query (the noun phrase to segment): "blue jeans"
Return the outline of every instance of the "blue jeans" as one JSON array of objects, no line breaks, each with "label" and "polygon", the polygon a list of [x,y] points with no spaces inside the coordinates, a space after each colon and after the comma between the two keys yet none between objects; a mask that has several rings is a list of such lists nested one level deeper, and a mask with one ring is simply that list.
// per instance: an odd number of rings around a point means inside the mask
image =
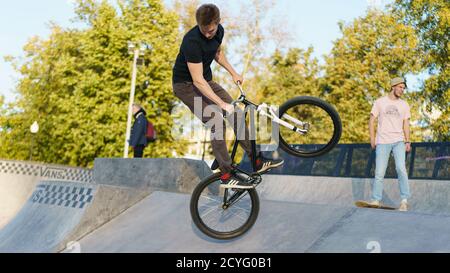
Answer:
[{"label": "blue jeans", "polygon": [[396,167],[396,171],[398,176],[400,193],[401,199],[408,199],[410,196],[410,192],[407,173],[405,165],[405,143],[403,141],[390,144],[378,144],[376,147],[376,160],[375,179],[372,186],[372,200],[376,200],[381,201],[382,199],[383,185],[383,181],[388,163],[391,150],[393,153]]}]

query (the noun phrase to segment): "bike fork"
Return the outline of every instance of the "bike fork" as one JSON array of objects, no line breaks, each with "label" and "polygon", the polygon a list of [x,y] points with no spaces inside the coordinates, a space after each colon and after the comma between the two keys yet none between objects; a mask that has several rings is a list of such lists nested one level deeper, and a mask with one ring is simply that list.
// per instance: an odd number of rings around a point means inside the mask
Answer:
[{"label": "bike fork", "polygon": [[[236,189],[236,191],[228,200],[229,190],[230,189],[225,189],[222,207],[225,210],[229,208],[229,207],[233,205],[248,194],[248,190],[238,189]],[[262,181],[262,179],[260,175],[256,173],[249,173],[236,167],[235,167],[239,172],[243,173],[248,176],[251,180],[249,182],[255,185],[255,189]]]}]

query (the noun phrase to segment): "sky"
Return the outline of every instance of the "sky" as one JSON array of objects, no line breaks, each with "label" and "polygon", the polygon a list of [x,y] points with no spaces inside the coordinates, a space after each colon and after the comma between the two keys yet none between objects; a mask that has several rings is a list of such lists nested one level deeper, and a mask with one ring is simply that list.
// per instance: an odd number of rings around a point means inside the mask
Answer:
[{"label": "sky", "polygon": [[[45,38],[50,34],[49,22],[54,22],[64,27],[71,27],[75,26],[71,20],[74,16],[73,0],[16,0],[12,1],[4,1],[0,10],[0,95],[4,95],[7,102],[12,102],[15,96],[14,91],[19,76],[13,69],[10,63],[4,61],[4,56],[9,55],[16,57],[23,56],[23,47],[30,38],[34,36]],[[288,22],[286,26],[293,37],[292,46],[301,48],[314,47],[316,57],[320,58],[331,51],[333,41],[340,37],[338,22],[343,21],[349,23],[354,19],[364,15],[369,6],[377,6],[381,7],[393,1],[390,0],[277,0],[272,14],[279,14]],[[237,9],[241,2],[248,0],[228,0],[225,7],[222,3],[220,9]],[[164,0],[167,6],[171,6],[172,0]],[[214,4],[215,0],[199,1],[205,3],[210,2]]]}]

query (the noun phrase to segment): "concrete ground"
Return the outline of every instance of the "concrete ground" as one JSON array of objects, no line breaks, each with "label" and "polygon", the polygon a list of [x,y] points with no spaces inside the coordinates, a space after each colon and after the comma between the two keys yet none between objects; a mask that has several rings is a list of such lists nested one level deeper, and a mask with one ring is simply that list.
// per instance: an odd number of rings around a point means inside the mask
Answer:
[{"label": "concrete ground", "polygon": [[192,222],[189,211],[190,195],[164,192],[154,192],[138,204],[79,241],[82,252],[189,252],[280,252],[284,253],[297,252],[357,252],[366,253],[374,251],[387,252],[450,252],[450,216],[438,216],[409,212],[389,211],[348,207],[262,200],[259,216],[253,228],[241,237],[227,241],[216,240],[203,235]]}]

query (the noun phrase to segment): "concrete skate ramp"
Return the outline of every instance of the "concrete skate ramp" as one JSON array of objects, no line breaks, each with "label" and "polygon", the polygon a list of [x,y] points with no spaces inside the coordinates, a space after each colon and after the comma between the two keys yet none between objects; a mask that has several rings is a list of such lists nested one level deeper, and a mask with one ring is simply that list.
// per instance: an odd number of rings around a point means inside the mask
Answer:
[{"label": "concrete skate ramp", "polygon": [[74,183],[55,181],[47,181],[39,184],[31,197],[26,204],[14,219],[0,231],[0,252],[49,252],[54,251],[76,226],[80,221],[86,209],[92,201],[96,191],[96,187]]},{"label": "concrete skate ramp", "polygon": [[[371,183],[374,179],[354,178],[322,177],[294,176],[283,175],[263,175],[263,182],[258,188],[259,196],[264,199],[315,204],[323,204],[347,206],[354,206],[354,201],[359,200],[369,200],[371,191]],[[410,180],[409,182],[412,195],[409,200],[410,211],[438,215],[450,215],[450,181],[438,180]],[[383,203],[390,206],[398,207],[401,199],[399,192],[397,179],[384,179]]]},{"label": "concrete skate ramp", "polygon": [[57,181],[44,181],[38,184],[33,194],[15,218],[6,225],[0,232],[0,252],[56,252],[65,248],[67,243],[78,239],[112,219],[148,195],[145,191],[124,187],[113,187],[94,184],[88,184]]},{"label": "concrete skate ramp", "polygon": [[[370,179],[265,175],[262,183],[258,188],[261,200],[261,209],[259,217],[253,229],[242,237],[229,241],[216,241],[202,234],[192,223],[189,211],[190,194],[199,181],[212,173],[203,161],[183,159],[140,159],[102,158],[95,161],[93,174],[94,180],[88,183],[57,181],[44,180],[33,189],[27,189],[29,199],[14,219],[0,231],[0,252],[57,252],[63,250],[68,242],[81,239],[81,251],[88,252],[369,252],[368,247],[378,245],[382,252],[450,251],[449,181],[410,180],[413,195],[410,200],[413,212],[405,213],[354,208],[353,201],[359,199],[368,199],[370,190]],[[399,201],[397,181],[388,178],[385,182],[384,203],[396,205]]]},{"label": "concrete skate ramp", "polygon": [[81,252],[234,252],[370,252],[373,247],[382,252],[450,252],[450,217],[429,215],[407,212],[387,211],[347,207],[262,200],[259,217],[251,230],[237,239],[226,241],[214,240],[202,234],[192,223],[189,211],[189,195],[163,192],[154,192],[135,206],[81,240]]},{"label": "concrete skate ramp", "polygon": [[184,187],[192,188],[201,179],[196,172],[207,172],[210,168],[203,162],[191,160],[155,159],[144,160],[130,159],[98,159],[94,172],[95,182],[89,183],[81,183],[58,181],[44,181],[38,184],[26,204],[14,218],[0,232],[0,252],[54,252],[63,250],[68,242],[79,239],[112,219],[147,196],[156,189],[164,189],[170,191],[182,191]]},{"label": "concrete skate ramp", "polygon": [[92,183],[92,170],[88,169],[71,167],[52,164],[43,164],[30,162],[7,160],[0,160],[0,229],[6,225],[20,210],[25,204],[30,197],[37,184],[42,180],[55,181],[61,181],[87,183]]},{"label": "concrete skate ramp", "polygon": [[145,190],[160,190],[174,192],[190,193],[202,178],[212,174],[211,170],[204,161],[187,159],[159,158],[135,158],[131,159],[113,158],[96,158],[94,165],[94,179],[96,183],[111,186],[125,186]]}]

